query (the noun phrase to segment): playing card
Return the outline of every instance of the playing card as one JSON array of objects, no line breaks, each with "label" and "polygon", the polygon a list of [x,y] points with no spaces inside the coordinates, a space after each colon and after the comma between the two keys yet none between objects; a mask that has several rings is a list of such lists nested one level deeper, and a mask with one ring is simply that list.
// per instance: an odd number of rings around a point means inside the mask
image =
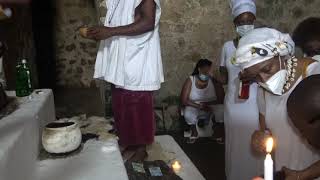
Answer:
[{"label": "playing card", "polygon": [[162,172],[161,171],[160,167],[150,167],[149,169],[151,176],[163,176]]},{"label": "playing card", "polygon": [[134,170],[134,171],[142,173],[146,173],[143,165],[144,164],[132,162],[132,166]]}]

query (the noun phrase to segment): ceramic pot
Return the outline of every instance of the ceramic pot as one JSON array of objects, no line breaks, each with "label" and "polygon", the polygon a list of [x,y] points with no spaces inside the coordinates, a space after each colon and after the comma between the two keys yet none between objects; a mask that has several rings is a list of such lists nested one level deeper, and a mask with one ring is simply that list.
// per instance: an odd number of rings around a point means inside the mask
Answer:
[{"label": "ceramic pot", "polygon": [[67,153],[75,150],[80,146],[82,137],[81,131],[77,123],[75,122],[60,122],[56,121],[56,122],[49,123],[44,129],[42,135],[42,144],[45,150],[50,153]]}]

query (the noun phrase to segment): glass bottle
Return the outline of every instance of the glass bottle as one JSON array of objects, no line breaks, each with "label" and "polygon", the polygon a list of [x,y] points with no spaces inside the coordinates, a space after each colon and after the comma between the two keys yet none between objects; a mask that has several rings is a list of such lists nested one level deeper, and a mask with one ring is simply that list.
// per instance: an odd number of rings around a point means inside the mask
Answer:
[{"label": "glass bottle", "polygon": [[31,94],[33,90],[31,80],[31,76],[30,69],[27,64],[27,62],[24,58],[16,67],[16,96],[21,97],[27,96]]},{"label": "glass bottle", "polygon": [[250,88],[250,82],[248,81],[240,81],[239,88],[239,99],[247,99],[249,98]]}]

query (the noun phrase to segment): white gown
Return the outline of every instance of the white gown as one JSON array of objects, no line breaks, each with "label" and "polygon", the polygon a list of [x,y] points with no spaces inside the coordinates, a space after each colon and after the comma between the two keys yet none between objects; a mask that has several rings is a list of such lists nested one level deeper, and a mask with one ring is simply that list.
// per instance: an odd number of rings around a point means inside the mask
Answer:
[{"label": "white gown", "polygon": [[225,100],[225,108],[224,117],[226,140],[225,162],[226,164],[226,175],[228,180],[248,180],[255,176],[262,174],[263,162],[262,160],[254,156],[251,152],[251,148],[250,144],[251,140],[251,136],[255,130],[257,130],[259,126],[259,118],[257,100],[257,84],[252,84],[250,87],[249,99],[245,101],[238,99],[239,83],[238,75],[241,69],[231,64],[231,59],[235,53],[236,49],[234,45],[233,41],[229,41],[224,44],[222,51],[220,65],[226,67],[228,71],[228,85]]},{"label": "white gown", "polygon": [[[287,114],[287,100],[291,93],[298,83],[302,81],[302,77],[300,77],[290,91],[281,96],[277,96],[260,89],[258,103],[259,101],[259,110],[261,114],[265,115],[267,127],[271,130],[276,142],[274,162],[277,170],[280,170],[284,166],[296,170],[301,170],[306,168],[310,166],[315,161],[319,160],[319,156],[301,136],[297,130],[292,124]],[[316,62],[309,65],[307,69],[307,76],[315,74],[320,74],[320,62]]]}]

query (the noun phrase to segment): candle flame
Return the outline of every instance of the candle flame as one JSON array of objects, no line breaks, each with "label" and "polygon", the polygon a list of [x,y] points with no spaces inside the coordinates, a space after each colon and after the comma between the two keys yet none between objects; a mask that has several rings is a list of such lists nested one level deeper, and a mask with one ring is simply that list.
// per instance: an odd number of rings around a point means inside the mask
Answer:
[{"label": "candle flame", "polygon": [[271,153],[272,151],[274,142],[272,137],[269,137],[266,142],[266,151],[267,153]]},{"label": "candle flame", "polygon": [[175,161],[173,165],[172,164],[173,169],[180,169],[181,167],[180,163],[177,161]]}]

